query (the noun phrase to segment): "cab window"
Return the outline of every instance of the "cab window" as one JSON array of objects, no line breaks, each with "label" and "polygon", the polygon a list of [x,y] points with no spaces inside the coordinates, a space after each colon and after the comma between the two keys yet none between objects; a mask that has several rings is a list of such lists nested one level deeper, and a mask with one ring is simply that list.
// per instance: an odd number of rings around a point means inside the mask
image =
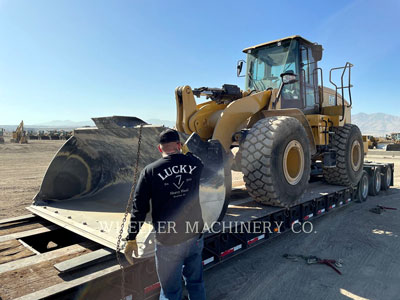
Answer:
[{"label": "cab window", "polygon": [[310,46],[308,46],[301,44],[300,47],[300,56],[301,60],[300,67],[301,65],[300,72],[300,77],[302,85],[302,91],[306,109],[307,108],[314,108],[316,104],[318,104],[317,76],[316,69],[316,63],[312,55],[312,51]]}]

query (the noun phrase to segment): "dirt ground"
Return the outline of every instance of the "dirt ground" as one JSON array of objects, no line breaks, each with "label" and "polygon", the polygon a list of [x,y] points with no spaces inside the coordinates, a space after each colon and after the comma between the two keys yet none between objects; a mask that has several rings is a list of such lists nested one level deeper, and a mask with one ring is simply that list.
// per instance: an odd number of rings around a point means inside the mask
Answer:
[{"label": "dirt ground", "polygon": [[33,198],[39,190],[42,179],[48,166],[55,154],[65,141],[59,140],[33,140],[26,144],[20,144],[12,143],[6,138],[5,144],[0,144],[0,219],[17,216],[29,213],[24,207],[29,206]]},{"label": "dirt ground", "polygon": [[[400,299],[400,223],[399,219],[400,207],[400,153],[375,150],[369,152],[367,159],[375,161],[395,163],[395,188],[376,197],[371,197],[363,204],[353,204],[314,221],[314,231],[309,234],[288,233],[254,248],[232,259],[205,272],[205,282],[208,299],[380,299]],[[0,219],[21,215],[29,213],[25,209],[38,191],[43,177],[48,166],[56,152],[65,141],[30,141],[27,145],[11,144],[7,139],[5,144],[0,144]],[[325,258],[343,259],[343,275],[339,275],[327,266],[319,265],[306,265],[303,261],[293,262],[282,258],[283,253],[292,253],[317,256]],[[398,211],[386,211],[380,215],[370,213],[368,209],[378,204],[398,208]],[[235,187],[243,184],[240,173],[233,173]]]}]

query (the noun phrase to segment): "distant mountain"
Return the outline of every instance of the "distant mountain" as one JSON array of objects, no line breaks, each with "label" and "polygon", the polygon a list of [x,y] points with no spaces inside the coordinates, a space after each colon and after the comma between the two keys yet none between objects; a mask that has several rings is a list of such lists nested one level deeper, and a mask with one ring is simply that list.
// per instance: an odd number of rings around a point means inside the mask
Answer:
[{"label": "distant mountain", "polygon": [[[67,120],[57,120],[53,121],[35,124],[30,125],[25,123],[24,126],[24,130],[28,131],[47,130],[57,130],[61,129],[66,130],[72,130],[80,127],[89,126],[95,126],[95,125],[92,120],[88,121],[83,121],[79,122]],[[10,132],[15,131],[18,126],[17,124],[15,125],[0,125],[0,128],[4,128],[7,132]]]},{"label": "distant mountain", "polygon": [[[351,116],[352,123],[360,127],[362,133],[364,134],[380,136],[385,136],[385,134],[389,134],[395,132],[400,132],[400,116],[396,116],[383,113],[365,114],[367,113],[358,113]],[[163,125],[172,128],[176,126],[174,121],[155,119],[150,119],[145,121],[154,125]]]},{"label": "distant mountain", "polygon": [[[39,127],[66,128],[75,128],[87,126],[95,126],[94,122],[92,120],[88,121],[84,121],[78,122],[67,120],[56,120],[48,122],[31,125],[26,125],[26,127],[37,128],[35,127]],[[171,128],[175,126],[175,121],[156,119],[147,119],[146,122],[153,125],[163,125]]]},{"label": "distant mountain", "polygon": [[[367,135],[385,136],[385,134],[389,134],[395,132],[400,132],[400,116],[398,116],[382,113],[367,114],[365,113],[360,113],[352,115],[352,123],[359,126],[363,134]],[[39,129],[44,130],[49,129],[73,129],[86,126],[95,126],[92,120],[79,122],[67,120],[56,120],[48,122],[31,125],[25,125],[25,128],[30,129]],[[145,122],[155,125],[163,125],[171,128],[175,127],[175,121],[156,119],[149,119]],[[18,125],[0,125],[0,128],[4,128],[8,131],[12,131],[16,129]]]},{"label": "distant mountain", "polygon": [[352,115],[351,119],[352,123],[357,125],[361,129],[362,134],[367,135],[386,136],[384,135],[396,132],[400,132],[400,116],[396,116],[388,114],[382,113],[367,114],[365,113],[360,113]]},{"label": "distant mountain", "polygon": [[15,130],[16,130],[16,129],[18,125],[0,125],[0,129],[4,129],[7,132],[11,132]]},{"label": "distant mountain", "polygon": [[[88,126],[96,126],[92,120],[88,121],[79,121],[81,122],[66,120],[55,120],[53,121],[40,123],[31,125],[27,124],[24,125],[25,130],[29,131],[31,130],[35,131],[40,130],[55,130],[57,129],[72,130],[76,128]],[[169,120],[151,119],[147,119],[146,122],[153,125],[157,125],[164,126],[172,128],[175,127],[175,122]],[[0,125],[0,128],[4,128],[8,132],[15,131],[18,125]]]}]

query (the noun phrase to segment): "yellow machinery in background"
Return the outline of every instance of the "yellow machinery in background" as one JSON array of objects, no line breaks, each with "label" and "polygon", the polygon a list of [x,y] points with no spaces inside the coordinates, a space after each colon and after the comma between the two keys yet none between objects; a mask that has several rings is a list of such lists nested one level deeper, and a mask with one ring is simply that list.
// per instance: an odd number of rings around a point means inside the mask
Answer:
[{"label": "yellow machinery in background", "polygon": [[26,131],[24,131],[24,123],[25,122],[21,121],[17,128],[12,134],[12,138],[10,141],[13,143],[17,143],[24,144],[28,143],[27,137],[26,135]]},{"label": "yellow machinery in background", "polygon": [[390,135],[390,139],[391,143],[386,146],[386,150],[389,151],[400,151],[400,133],[391,133]]},{"label": "yellow machinery in background", "polygon": [[363,135],[363,141],[364,139],[367,143],[367,145],[368,149],[372,149],[376,148],[377,149],[379,141],[379,138],[377,138],[371,135]]}]

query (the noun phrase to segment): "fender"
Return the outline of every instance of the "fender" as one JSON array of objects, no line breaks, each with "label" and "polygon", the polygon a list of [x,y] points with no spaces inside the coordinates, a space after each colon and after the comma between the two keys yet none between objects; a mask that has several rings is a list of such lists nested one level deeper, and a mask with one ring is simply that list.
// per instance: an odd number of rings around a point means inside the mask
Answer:
[{"label": "fender", "polygon": [[305,129],[308,137],[310,148],[310,152],[313,156],[316,152],[316,146],[313,134],[311,128],[307,119],[302,111],[298,109],[294,108],[293,109],[289,109],[267,110],[263,110],[252,116],[246,128],[251,128],[256,122],[263,118],[277,116],[286,116],[293,117],[299,120]]},{"label": "fender", "polygon": [[219,140],[226,152],[230,152],[230,147],[232,143],[232,137],[234,133],[246,127],[247,120],[255,114],[260,111],[269,104],[271,97],[271,90],[267,90],[237,100],[230,103],[222,113],[220,118],[216,124],[213,135],[212,140]]}]

